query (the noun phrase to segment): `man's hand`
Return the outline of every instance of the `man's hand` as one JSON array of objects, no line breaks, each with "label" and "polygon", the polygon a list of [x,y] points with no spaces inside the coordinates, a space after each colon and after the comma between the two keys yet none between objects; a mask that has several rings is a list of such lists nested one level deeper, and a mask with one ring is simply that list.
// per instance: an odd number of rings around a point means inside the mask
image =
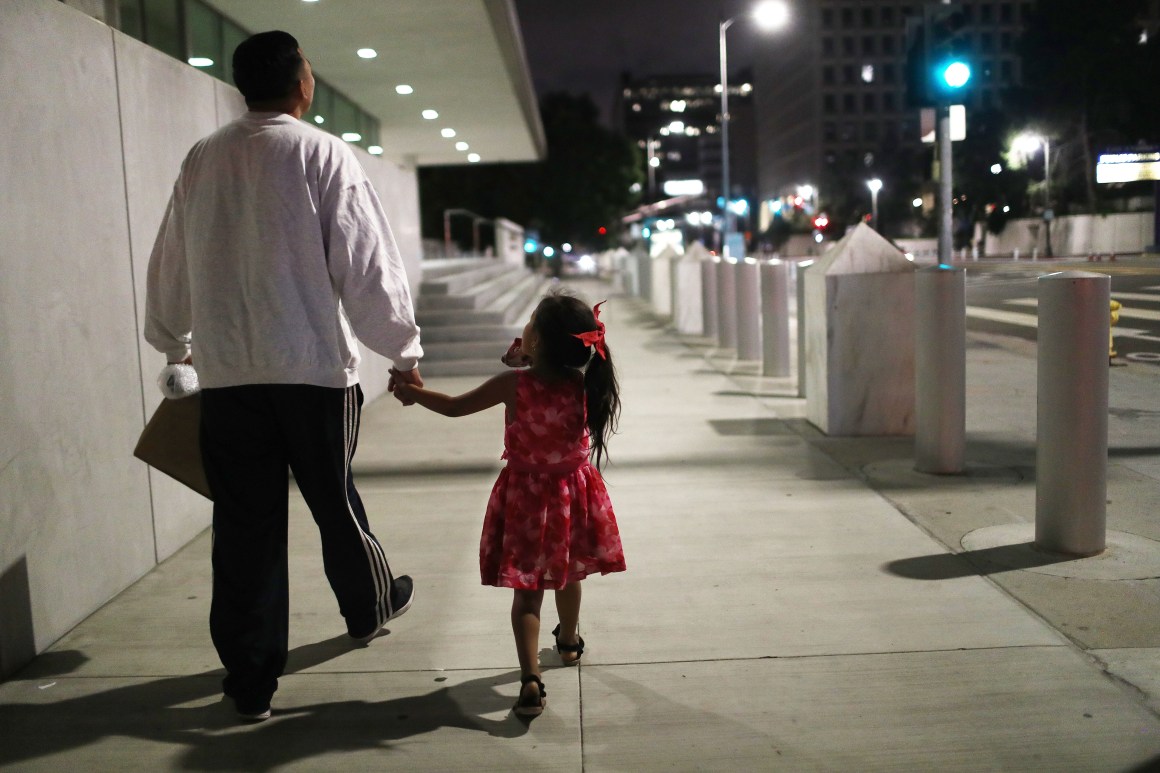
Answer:
[{"label": "man's hand", "polygon": [[388,391],[395,394],[396,398],[404,405],[414,405],[414,400],[407,398],[404,394],[404,390],[399,389],[399,385],[408,385],[422,388],[423,382],[417,365],[414,369],[407,371],[401,371],[393,367],[389,370],[390,376],[388,384]]}]

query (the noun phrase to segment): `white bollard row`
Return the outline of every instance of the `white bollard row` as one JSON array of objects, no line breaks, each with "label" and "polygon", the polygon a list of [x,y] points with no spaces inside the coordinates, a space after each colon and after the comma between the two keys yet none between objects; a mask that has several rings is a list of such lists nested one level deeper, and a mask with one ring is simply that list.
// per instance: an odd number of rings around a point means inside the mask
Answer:
[{"label": "white bollard row", "polygon": [[965,419],[966,415],[965,382],[966,361],[965,306],[965,271],[940,264],[915,272],[915,469],[920,472],[940,474],[955,474],[963,472],[965,464]]},{"label": "white bollard row", "polygon": [[1110,276],[1078,271],[1048,274],[1038,279],[1038,312],[1037,429],[1035,547],[1045,551],[1080,556],[1097,555],[1106,548],[1106,515],[1109,379],[1108,361]]}]

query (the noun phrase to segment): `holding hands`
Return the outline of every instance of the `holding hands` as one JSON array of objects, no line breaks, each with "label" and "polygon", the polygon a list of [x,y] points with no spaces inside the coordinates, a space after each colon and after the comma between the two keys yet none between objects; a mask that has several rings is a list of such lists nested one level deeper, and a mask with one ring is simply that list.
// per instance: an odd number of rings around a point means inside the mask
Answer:
[{"label": "holding hands", "polygon": [[397,399],[404,405],[412,405],[415,401],[408,391],[414,388],[422,388],[423,382],[417,365],[414,369],[407,371],[401,371],[393,367],[389,371],[390,376],[388,384],[388,391],[394,394]]}]

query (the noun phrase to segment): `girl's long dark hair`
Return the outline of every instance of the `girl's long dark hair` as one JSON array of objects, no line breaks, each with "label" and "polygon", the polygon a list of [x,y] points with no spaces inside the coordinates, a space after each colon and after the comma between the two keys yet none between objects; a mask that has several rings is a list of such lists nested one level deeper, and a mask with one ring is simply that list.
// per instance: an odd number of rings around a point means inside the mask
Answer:
[{"label": "girl's long dark hair", "polygon": [[607,442],[616,431],[620,410],[619,387],[609,347],[604,343],[605,358],[601,356],[574,335],[597,330],[597,322],[592,309],[576,297],[555,291],[541,300],[533,316],[533,324],[542,344],[540,355],[550,370],[565,372],[569,369],[583,369],[585,394],[587,403],[587,425],[590,437],[590,450],[598,469],[607,457]]}]

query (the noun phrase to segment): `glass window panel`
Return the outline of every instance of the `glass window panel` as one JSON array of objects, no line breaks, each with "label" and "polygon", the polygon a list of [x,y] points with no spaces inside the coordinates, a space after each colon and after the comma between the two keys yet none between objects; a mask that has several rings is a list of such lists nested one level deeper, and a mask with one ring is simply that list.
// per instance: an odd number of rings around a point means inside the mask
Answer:
[{"label": "glass window panel", "polygon": [[332,124],[328,121],[330,131],[334,134],[341,137],[344,133],[353,132],[360,133],[359,111],[353,102],[340,93],[334,91],[333,105],[334,120]]},{"label": "glass window panel", "polygon": [[119,21],[121,31],[139,40],[144,40],[143,21],[140,0],[120,0],[119,7]]},{"label": "glass window panel", "polygon": [[310,112],[305,115],[306,120],[329,132],[333,132],[333,90],[323,81],[316,79],[314,98]]},{"label": "glass window panel", "polygon": [[199,69],[224,81],[226,69],[223,65],[223,46],[220,16],[196,0],[188,0],[185,6],[186,18],[187,55],[190,60],[209,60],[213,63],[205,66],[195,65]]},{"label": "glass window panel", "polygon": [[184,60],[181,29],[178,0],[143,0],[145,42],[154,47],[176,58]]}]

